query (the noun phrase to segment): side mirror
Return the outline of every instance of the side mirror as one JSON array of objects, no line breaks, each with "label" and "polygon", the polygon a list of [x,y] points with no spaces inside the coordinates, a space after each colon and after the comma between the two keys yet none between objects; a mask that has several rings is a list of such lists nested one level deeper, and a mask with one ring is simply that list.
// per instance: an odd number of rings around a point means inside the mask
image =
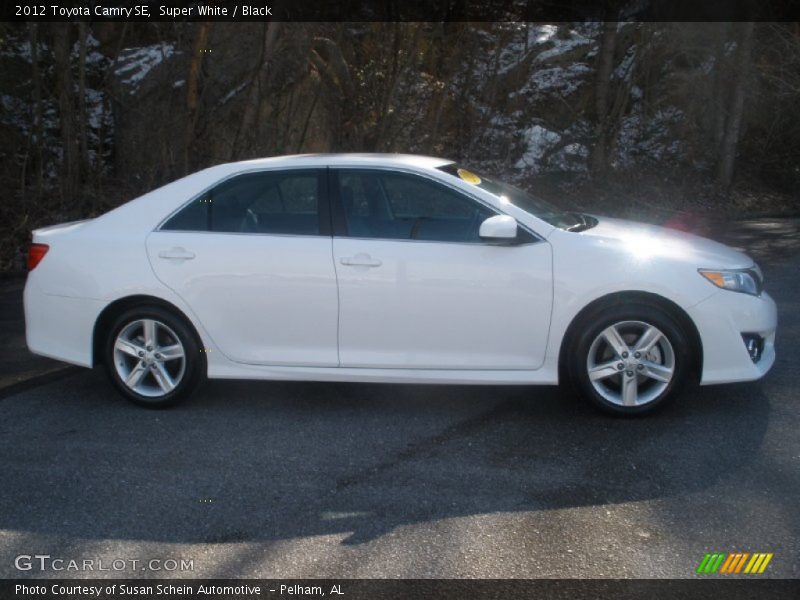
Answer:
[{"label": "side mirror", "polygon": [[517,222],[513,217],[506,215],[498,215],[485,219],[481,224],[479,230],[479,237],[487,241],[506,242],[510,242],[516,239],[518,230]]}]

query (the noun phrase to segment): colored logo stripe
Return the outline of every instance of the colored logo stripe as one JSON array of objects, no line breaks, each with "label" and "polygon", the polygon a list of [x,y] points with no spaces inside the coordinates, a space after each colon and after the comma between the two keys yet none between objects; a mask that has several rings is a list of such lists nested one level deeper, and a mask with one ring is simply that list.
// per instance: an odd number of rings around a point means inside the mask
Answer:
[{"label": "colored logo stripe", "polygon": [[749,553],[731,553],[719,573],[724,573],[731,574],[740,572],[746,561],[749,556]]},{"label": "colored logo stripe", "polygon": [[720,570],[720,573],[726,573],[731,572],[730,569],[731,565],[737,561],[740,556],[734,553],[728,555]]},{"label": "colored logo stripe", "polygon": [[751,574],[759,574],[764,572],[767,566],[773,557],[773,553],[740,553],[706,553],[696,570],[697,573],[704,574],[713,574],[718,572],[721,574],[736,574],[740,573]]},{"label": "colored logo stripe", "polygon": [[758,554],[754,554],[744,571],[744,573],[763,573],[767,565],[772,558],[773,554],[760,553]]},{"label": "colored logo stripe", "polygon": [[707,553],[697,569],[697,573],[703,573],[707,574],[716,573],[726,556],[726,553],[717,553],[711,554]]}]

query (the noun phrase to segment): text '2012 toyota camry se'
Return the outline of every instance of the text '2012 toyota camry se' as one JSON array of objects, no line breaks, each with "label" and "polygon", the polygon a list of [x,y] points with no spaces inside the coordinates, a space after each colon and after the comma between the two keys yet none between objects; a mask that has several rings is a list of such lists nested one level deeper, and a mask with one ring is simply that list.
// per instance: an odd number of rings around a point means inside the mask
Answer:
[{"label": "text '2012 toyota camry se'", "polygon": [[34,230],[24,297],[28,346],[33,352],[89,368],[103,362],[113,383],[125,397],[143,406],[162,407],[186,397],[203,378],[481,384],[556,384],[563,378],[598,407],[624,415],[648,411],[671,399],[688,380],[708,384],[758,379],[775,361],[776,304],[762,289],[762,273],[749,257],[723,245],[685,233],[614,219],[564,212],[512,186],[487,178],[444,159],[405,155],[340,154],[279,157],[215,166],[175,181],[96,218]]}]

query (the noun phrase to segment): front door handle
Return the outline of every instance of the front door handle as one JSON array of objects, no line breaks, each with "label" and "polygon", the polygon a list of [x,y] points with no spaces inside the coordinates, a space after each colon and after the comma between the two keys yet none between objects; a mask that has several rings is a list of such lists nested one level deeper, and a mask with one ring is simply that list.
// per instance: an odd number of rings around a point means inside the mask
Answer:
[{"label": "front door handle", "polygon": [[380,260],[371,258],[368,254],[359,253],[352,257],[344,257],[340,259],[340,264],[347,266],[379,267],[383,264]]},{"label": "front door handle", "polygon": [[176,260],[189,260],[195,258],[195,253],[188,251],[181,247],[175,247],[168,250],[162,251],[158,253],[159,258],[165,259]]}]

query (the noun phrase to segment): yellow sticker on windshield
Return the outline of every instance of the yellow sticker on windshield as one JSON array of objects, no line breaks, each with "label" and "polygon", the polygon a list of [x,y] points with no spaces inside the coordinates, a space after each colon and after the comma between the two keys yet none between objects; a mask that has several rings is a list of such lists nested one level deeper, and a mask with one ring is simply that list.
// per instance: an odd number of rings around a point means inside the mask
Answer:
[{"label": "yellow sticker on windshield", "polygon": [[458,168],[457,171],[458,176],[463,180],[470,184],[477,185],[481,183],[481,178],[477,175],[465,169]]}]

